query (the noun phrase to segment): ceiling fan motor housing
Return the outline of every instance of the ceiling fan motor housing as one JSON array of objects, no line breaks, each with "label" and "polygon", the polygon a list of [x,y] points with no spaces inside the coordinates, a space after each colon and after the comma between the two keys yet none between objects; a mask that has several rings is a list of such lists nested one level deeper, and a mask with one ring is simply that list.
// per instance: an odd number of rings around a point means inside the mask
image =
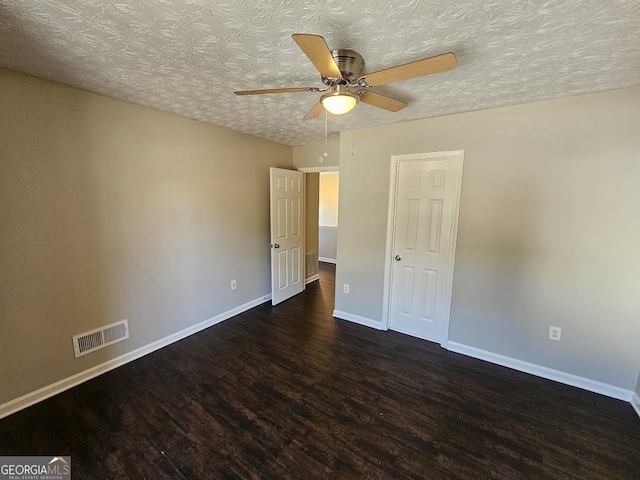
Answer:
[{"label": "ceiling fan motor housing", "polygon": [[[332,56],[339,69],[343,76],[345,83],[351,84],[356,82],[362,71],[365,63],[361,55],[354,51],[348,50],[337,49],[331,51]],[[323,83],[326,85],[332,85],[336,84],[335,79],[332,79],[322,76]]]}]

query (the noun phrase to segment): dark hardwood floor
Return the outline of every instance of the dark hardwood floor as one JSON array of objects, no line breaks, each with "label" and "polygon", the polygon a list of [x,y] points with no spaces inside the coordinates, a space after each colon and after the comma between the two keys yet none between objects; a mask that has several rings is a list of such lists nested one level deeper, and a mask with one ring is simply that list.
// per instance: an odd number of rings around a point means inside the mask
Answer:
[{"label": "dark hardwood floor", "polygon": [[333,267],[323,264],[321,281],[309,285],[306,292],[274,308],[268,303],[142,358],[0,421],[0,455],[72,455],[73,478],[124,479],[370,478],[427,479],[640,479],[640,420],[629,404],[445,351],[437,345],[392,332],[380,332],[332,318],[334,283]]}]

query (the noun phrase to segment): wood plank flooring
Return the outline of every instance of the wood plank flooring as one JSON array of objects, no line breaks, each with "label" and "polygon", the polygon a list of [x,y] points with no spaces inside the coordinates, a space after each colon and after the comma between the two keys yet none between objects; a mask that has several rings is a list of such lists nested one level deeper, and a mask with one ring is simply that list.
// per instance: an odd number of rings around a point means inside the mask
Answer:
[{"label": "wood plank flooring", "polygon": [[0,421],[0,455],[72,455],[73,479],[254,479],[279,478],[302,479],[331,478],[362,479],[640,479],[640,420],[629,404],[445,351],[437,345],[392,332],[380,332],[333,318],[334,267],[323,264],[320,281],[309,285],[306,292],[274,308],[267,303]]}]

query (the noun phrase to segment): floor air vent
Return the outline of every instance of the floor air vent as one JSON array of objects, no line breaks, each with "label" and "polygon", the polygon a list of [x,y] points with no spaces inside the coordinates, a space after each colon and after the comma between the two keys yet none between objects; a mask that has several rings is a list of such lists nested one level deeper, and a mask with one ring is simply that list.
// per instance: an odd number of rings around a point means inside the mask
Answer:
[{"label": "floor air vent", "polygon": [[108,325],[79,335],[73,336],[74,353],[76,358],[96,350],[120,341],[129,338],[128,322],[125,318],[125,320]]},{"label": "floor air vent", "polygon": [[307,278],[317,274],[318,272],[318,259],[317,254],[314,250],[314,252],[310,252],[306,254],[305,259],[305,275]]}]

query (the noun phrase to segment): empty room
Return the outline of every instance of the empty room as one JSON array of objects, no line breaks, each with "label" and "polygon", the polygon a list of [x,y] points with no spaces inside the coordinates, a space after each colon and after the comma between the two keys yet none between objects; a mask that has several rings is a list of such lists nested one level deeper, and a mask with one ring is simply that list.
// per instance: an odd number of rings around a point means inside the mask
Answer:
[{"label": "empty room", "polygon": [[0,0],[0,479],[326,479],[639,479],[640,469],[640,0],[510,2],[281,0],[213,1]]}]

